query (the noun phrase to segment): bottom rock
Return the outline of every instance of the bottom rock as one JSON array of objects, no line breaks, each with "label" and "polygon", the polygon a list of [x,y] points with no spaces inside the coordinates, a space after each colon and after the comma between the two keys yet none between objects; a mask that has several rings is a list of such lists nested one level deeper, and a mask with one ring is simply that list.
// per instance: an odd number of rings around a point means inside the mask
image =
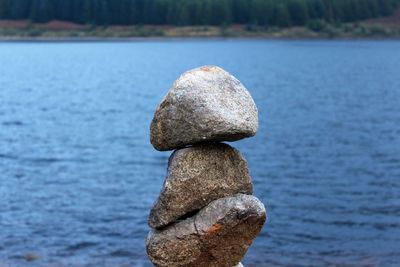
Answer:
[{"label": "bottom rock", "polygon": [[233,197],[228,197],[219,199],[212,202],[198,213],[194,216],[169,226],[161,230],[151,230],[147,239],[146,244],[147,252],[154,265],[160,267],[177,267],[181,266],[194,267],[230,267],[238,265],[241,260],[244,256],[252,242],[259,233],[266,219],[266,214],[264,206],[256,197],[248,195],[239,194]]}]

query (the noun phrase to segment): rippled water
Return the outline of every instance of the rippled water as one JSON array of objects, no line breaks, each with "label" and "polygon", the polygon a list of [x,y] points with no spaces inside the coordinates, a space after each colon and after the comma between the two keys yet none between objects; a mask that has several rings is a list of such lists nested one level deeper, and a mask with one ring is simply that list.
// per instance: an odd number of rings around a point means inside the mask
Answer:
[{"label": "rippled water", "polygon": [[[400,42],[324,41],[239,41],[153,41],[126,43],[1,43],[0,49],[0,266],[150,266],[144,250],[144,240],[148,230],[146,222],[148,212],[163,182],[169,152],[156,152],[149,143],[149,124],[156,106],[178,75],[184,71],[205,64],[218,64],[234,74],[247,86],[259,107],[260,127],[257,137],[232,144],[240,149],[248,160],[255,185],[255,193],[267,206],[269,221],[244,260],[247,266],[314,266],[341,265],[396,266],[400,258]],[[37,261],[27,261],[37,255]]]}]

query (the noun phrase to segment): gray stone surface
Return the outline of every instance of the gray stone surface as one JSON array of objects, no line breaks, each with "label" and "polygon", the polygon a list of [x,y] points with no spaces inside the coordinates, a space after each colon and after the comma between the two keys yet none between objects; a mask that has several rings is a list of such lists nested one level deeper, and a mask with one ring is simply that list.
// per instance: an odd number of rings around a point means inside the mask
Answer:
[{"label": "gray stone surface", "polygon": [[227,72],[220,68],[215,66],[205,66],[186,72],[177,79],[168,93],[157,108],[151,126],[151,142],[157,150],[170,150],[187,146],[193,144],[206,141],[234,141],[255,135],[258,128],[258,112],[255,104],[250,94],[242,84],[234,77]]},{"label": "gray stone surface", "polygon": [[202,144],[182,149],[176,150],[170,157],[167,176],[159,197],[152,209],[149,218],[149,225],[154,228],[161,228],[177,220],[186,214],[199,210],[207,205],[214,200],[228,196],[232,196],[239,193],[248,194],[252,194],[252,184],[246,160],[242,156],[239,151],[226,144],[220,143],[215,144]]},{"label": "gray stone surface", "polygon": [[259,233],[266,219],[266,215],[264,206],[258,199],[253,196],[240,194],[233,197],[228,197],[219,199],[212,202],[198,213],[194,216],[169,226],[162,230],[151,230],[146,241],[146,249],[151,261],[155,266],[162,267],[177,267],[181,266],[192,267],[231,267],[237,265],[244,256],[252,242]]}]

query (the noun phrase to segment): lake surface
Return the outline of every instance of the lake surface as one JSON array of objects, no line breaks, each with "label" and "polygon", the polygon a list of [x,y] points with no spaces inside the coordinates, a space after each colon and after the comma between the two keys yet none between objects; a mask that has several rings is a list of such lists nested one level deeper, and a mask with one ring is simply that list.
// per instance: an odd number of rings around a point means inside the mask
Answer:
[{"label": "lake surface", "polygon": [[[149,143],[149,126],[156,106],[177,77],[186,70],[206,64],[216,64],[228,70],[247,86],[259,108],[260,128],[256,137],[233,143],[247,158],[255,186],[255,193],[267,206],[268,221],[261,234],[250,249],[244,261],[246,266],[396,266],[400,260],[400,41],[282,41],[240,40],[180,41],[176,40],[109,43],[0,43],[0,266],[151,266],[145,254],[144,241],[148,231],[147,215],[162,185],[170,152],[156,152]],[[27,261],[32,256],[38,256],[39,260]]]}]

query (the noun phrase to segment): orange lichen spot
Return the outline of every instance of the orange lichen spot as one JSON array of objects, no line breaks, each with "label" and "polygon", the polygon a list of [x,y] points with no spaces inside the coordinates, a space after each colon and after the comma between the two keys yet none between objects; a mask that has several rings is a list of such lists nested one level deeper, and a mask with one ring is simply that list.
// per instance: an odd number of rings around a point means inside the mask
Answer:
[{"label": "orange lichen spot", "polygon": [[211,68],[207,66],[205,66],[201,67],[202,72],[203,71],[208,71],[206,72],[211,71]]},{"label": "orange lichen spot", "polygon": [[217,223],[213,225],[208,229],[208,230],[206,234],[209,235],[213,235],[217,234],[223,229],[223,225]]}]

